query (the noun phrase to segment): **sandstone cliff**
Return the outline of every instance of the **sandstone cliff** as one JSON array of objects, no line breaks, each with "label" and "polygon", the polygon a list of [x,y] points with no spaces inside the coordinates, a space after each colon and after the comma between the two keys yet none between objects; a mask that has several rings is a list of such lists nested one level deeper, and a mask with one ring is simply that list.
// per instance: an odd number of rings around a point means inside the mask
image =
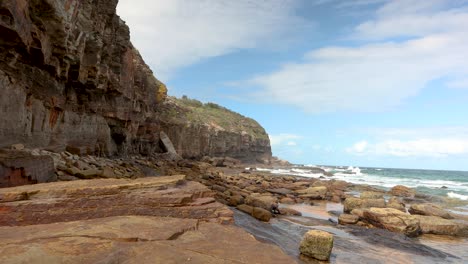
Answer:
[{"label": "sandstone cliff", "polygon": [[197,158],[207,155],[232,156],[246,160],[268,159],[271,155],[268,139],[246,134],[243,129],[213,129],[200,123],[183,123],[184,117],[177,119],[165,116],[174,104],[164,103],[167,90],[164,84],[157,80],[130,41],[129,29],[115,13],[118,0],[1,0],[0,5],[0,110],[0,148],[21,142],[30,147],[39,147],[60,151],[66,148],[75,152],[107,156],[133,154],[147,155],[163,152],[159,138],[160,132],[165,130],[183,157]]},{"label": "sandstone cliff", "polygon": [[175,146],[177,152],[186,158],[193,158],[198,159],[204,156],[226,156],[233,157],[248,162],[266,162],[270,160],[271,156],[271,149],[268,135],[262,127],[254,120],[246,117],[213,103],[202,103],[196,100],[185,98],[179,99],[169,96],[161,106],[161,125],[172,140]]}]

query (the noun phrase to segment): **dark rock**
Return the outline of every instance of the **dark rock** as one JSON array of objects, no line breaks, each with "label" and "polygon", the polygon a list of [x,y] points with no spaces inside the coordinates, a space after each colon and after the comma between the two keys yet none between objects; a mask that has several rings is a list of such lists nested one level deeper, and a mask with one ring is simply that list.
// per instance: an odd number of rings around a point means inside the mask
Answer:
[{"label": "dark rock", "polygon": [[35,156],[23,151],[5,150],[0,150],[0,187],[9,187],[27,184],[42,183],[56,181],[57,179],[55,172],[53,159],[49,156]]}]

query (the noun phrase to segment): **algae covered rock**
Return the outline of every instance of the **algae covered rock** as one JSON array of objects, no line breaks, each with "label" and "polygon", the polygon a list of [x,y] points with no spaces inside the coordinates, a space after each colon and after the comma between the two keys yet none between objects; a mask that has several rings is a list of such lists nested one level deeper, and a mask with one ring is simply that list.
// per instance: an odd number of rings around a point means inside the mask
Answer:
[{"label": "algae covered rock", "polygon": [[330,256],[333,246],[334,238],[333,240],[333,235],[327,232],[318,230],[309,230],[304,236],[300,244],[300,250],[301,254],[305,255],[305,256],[314,258],[320,260],[329,260]]}]

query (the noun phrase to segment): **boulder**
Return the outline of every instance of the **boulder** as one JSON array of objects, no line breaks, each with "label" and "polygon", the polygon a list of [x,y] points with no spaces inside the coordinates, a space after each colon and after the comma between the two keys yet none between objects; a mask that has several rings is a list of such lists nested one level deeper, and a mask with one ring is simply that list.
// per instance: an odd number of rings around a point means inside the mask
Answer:
[{"label": "boulder", "polygon": [[252,215],[253,211],[253,207],[245,204],[241,204],[236,207],[236,208],[241,211],[250,215]]},{"label": "boulder", "polygon": [[436,216],[446,219],[453,219],[453,216],[450,215],[450,213],[443,209],[441,207],[434,204],[428,203],[424,203],[426,204],[415,204],[411,205],[408,211],[412,214],[415,215]]},{"label": "boulder", "polygon": [[402,233],[410,237],[418,236],[421,232],[419,221],[416,217],[402,212],[396,209],[390,208],[370,208],[363,211],[363,220],[377,227],[383,228],[388,230],[394,232]]},{"label": "boulder", "polygon": [[344,202],[344,212],[348,213],[355,209],[362,208],[369,208],[373,207],[380,208],[385,208],[386,206],[385,200],[383,198],[377,199],[363,199],[359,198],[349,197]]},{"label": "boulder", "polygon": [[285,204],[295,204],[295,202],[292,198],[286,197],[280,199],[280,203]]},{"label": "boulder", "polygon": [[244,199],[241,195],[237,194],[235,195],[233,195],[229,197],[228,201],[228,205],[232,206],[236,206],[244,203]]},{"label": "boulder", "polygon": [[245,199],[245,204],[250,205],[254,207],[259,207],[264,209],[268,211],[272,211],[270,210],[278,206],[277,199],[278,198],[268,195],[253,194],[248,196]]},{"label": "boulder", "polygon": [[399,210],[403,212],[406,212],[406,208],[404,203],[398,198],[396,197],[391,197],[387,203],[387,207],[389,208],[393,208]]},{"label": "boulder", "polygon": [[300,244],[300,253],[308,257],[309,257],[324,261],[329,260],[330,256],[333,246],[333,235],[327,232],[318,230],[309,230],[304,236]]},{"label": "boulder", "polygon": [[279,211],[281,215],[292,216],[302,216],[302,213],[296,210],[291,208],[283,207],[284,208],[279,208]]},{"label": "boulder", "polygon": [[363,199],[379,199],[383,198],[383,193],[369,191],[365,191],[361,193],[360,198]]},{"label": "boulder", "polygon": [[420,225],[422,233],[427,234],[445,235],[454,236],[467,236],[468,234],[467,230],[468,226],[465,224],[459,223],[453,220],[450,220],[435,216],[415,215],[412,216],[420,221]]},{"label": "boulder", "polygon": [[253,207],[252,214],[253,217],[261,221],[268,222],[270,219],[272,215],[270,212],[262,208],[257,207]]},{"label": "boulder", "polygon": [[316,187],[310,187],[306,189],[296,191],[300,198],[319,199],[325,199],[328,190],[326,186],[318,186]]},{"label": "boulder", "polygon": [[389,192],[389,193],[395,196],[404,197],[414,197],[416,193],[416,191],[408,187],[401,185],[395,185]]},{"label": "boulder", "polygon": [[80,170],[77,174],[76,172],[75,176],[82,179],[90,179],[97,178],[101,177],[103,171],[95,169],[90,169],[88,170]]},{"label": "boulder", "polygon": [[345,225],[348,224],[356,224],[358,222],[359,218],[357,215],[349,214],[341,214],[338,219],[338,223],[341,224]]}]

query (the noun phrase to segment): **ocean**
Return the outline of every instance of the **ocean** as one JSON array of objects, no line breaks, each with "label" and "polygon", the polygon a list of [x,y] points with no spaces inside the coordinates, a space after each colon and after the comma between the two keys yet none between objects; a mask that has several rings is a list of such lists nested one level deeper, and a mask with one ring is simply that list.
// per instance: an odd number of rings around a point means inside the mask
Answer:
[{"label": "ocean", "polygon": [[307,177],[318,178],[325,175],[316,168],[319,168],[334,175],[331,177],[325,177],[325,179],[336,179],[358,184],[365,184],[388,190],[396,185],[404,185],[408,187],[414,188],[419,192],[430,195],[434,195],[443,197],[455,204],[460,205],[456,208],[468,213],[468,171],[453,171],[431,170],[409,169],[354,167],[325,166],[303,165],[296,165],[289,168],[273,169],[266,169],[256,168],[259,170],[268,171],[274,174],[283,174]]}]

